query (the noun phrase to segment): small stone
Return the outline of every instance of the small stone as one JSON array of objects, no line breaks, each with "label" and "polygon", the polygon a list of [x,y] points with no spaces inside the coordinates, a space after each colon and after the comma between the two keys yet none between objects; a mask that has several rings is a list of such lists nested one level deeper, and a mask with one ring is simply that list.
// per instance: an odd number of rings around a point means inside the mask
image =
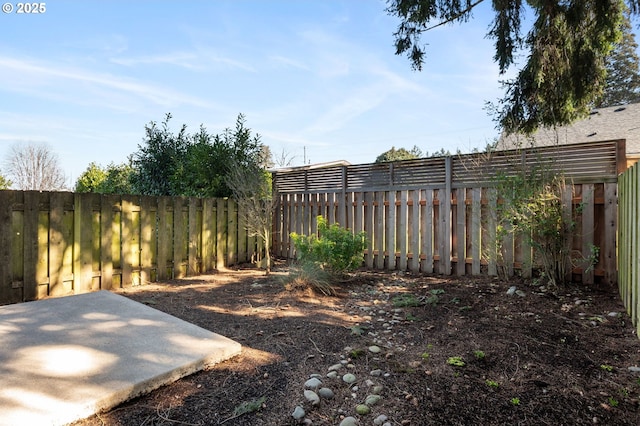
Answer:
[{"label": "small stone", "polygon": [[380,395],[372,394],[373,395],[368,395],[365,400],[365,404],[369,406],[372,406],[376,404],[380,401],[381,397]]},{"label": "small stone", "polygon": [[319,374],[312,374],[308,377],[312,378],[316,378],[320,379],[322,376]]},{"label": "small stone", "polygon": [[292,417],[297,420],[301,420],[305,415],[306,413],[304,409],[300,406],[296,406],[292,414]]},{"label": "small stone", "polygon": [[374,346],[371,346],[367,349],[372,353],[379,353],[381,351],[380,347],[373,345]]},{"label": "small stone", "polygon": [[377,426],[382,426],[388,419],[388,417],[386,415],[382,414],[380,415],[374,419],[373,423]]},{"label": "small stone", "polygon": [[618,312],[609,312],[607,315],[610,317],[617,317],[621,314]]},{"label": "small stone", "polygon": [[349,374],[345,374],[342,378],[343,381],[350,384],[355,382],[356,380],[356,379],[355,375],[348,373]]},{"label": "small stone", "polygon": [[320,398],[316,392],[309,390],[305,390],[304,393],[304,397],[313,405],[318,405],[320,402]]},{"label": "small stone", "polygon": [[371,376],[381,376],[382,374],[382,370],[378,369],[374,370],[373,369],[370,373]]},{"label": "small stone", "polygon": [[339,426],[354,426],[358,425],[358,421],[354,417],[350,416],[349,417],[345,417],[340,423]]},{"label": "small stone", "polygon": [[369,387],[373,386],[375,384],[372,380],[368,379],[365,382],[366,386]]},{"label": "small stone", "polygon": [[343,368],[343,364],[338,363],[333,365],[328,368],[328,371],[337,371]]},{"label": "small stone", "polygon": [[507,291],[506,295],[507,294],[509,296],[513,296],[515,293],[517,289],[517,287],[515,286],[511,286]]},{"label": "small stone", "polygon": [[334,392],[330,389],[325,387],[318,389],[318,393],[321,398],[328,399],[332,399],[334,396]]},{"label": "small stone", "polygon": [[640,367],[635,366],[632,366],[628,367],[628,369],[630,372],[640,372]]},{"label": "small stone", "polygon": [[519,297],[523,297],[527,295],[526,294],[524,291],[520,290],[516,290],[515,294],[519,296]]},{"label": "small stone", "polygon": [[331,371],[326,375],[327,378],[334,379],[338,377],[336,376],[338,376],[336,371]]},{"label": "small stone", "polygon": [[369,414],[371,410],[370,407],[365,404],[358,404],[355,409],[357,414],[361,415],[365,415]]},{"label": "small stone", "polygon": [[310,379],[305,382],[304,387],[307,389],[314,389],[319,387],[322,383],[319,379],[314,377]]},{"label": "small stone", "polygon": [[356,392],[360,389],[359,388],[358,386],[354,386],[350,389],[354,392]]}]

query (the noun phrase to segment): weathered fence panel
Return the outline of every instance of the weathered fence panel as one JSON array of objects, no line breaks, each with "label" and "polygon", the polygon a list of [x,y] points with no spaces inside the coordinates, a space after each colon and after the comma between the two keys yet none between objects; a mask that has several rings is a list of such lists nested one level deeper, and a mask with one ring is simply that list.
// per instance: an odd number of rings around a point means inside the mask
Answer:
[{"label": "weathered fence panel", "polygon": [[121,288],[145,284],[153,281],[197,275],[209,270],[251,260],[256,254],[256,240],[248,238],[244,225],[240,223],[235,202],[229,199],[207,199],[171,197],[125,196],[57,192],[16,191],[0,191],[0,305],[38,299],[49,296],[60,296],[106,289]]},{"label": "weathered fence panel", "polygon": [[629,315],[637,329],[640,336],[640,222],[638,217],[640,210],[640,167],[637,163],[620,176],[618,184],[619,200],[618,213],[619,211],[618,230],[619,247],[618,256],[618,284],[621,297]]},{"label": "weathered fence panel", "polygon": [[[355,231],[362,229],[368,234],[369,244],[365,256],[365,265],[370,268],[459,275],[484,273],[494,275],[501,271],[511,275],[516,273],[531,277],[536,255],[522,236],[508,237],[503,241],[501,257],[495,251],[497,220],[498,195],[494,187],[496,173],[513,174],[514,168],[525,167],[563,174],[567,181],[567,190],[562,199],[566,218],[576,222],[570,248],[574,261],[566,266],[571,279],[589,283],[596,280],[616,283],[617,176],[624,164],[624,141],[607,141],[593,143],[497,152],[490,154],[474,154],[414,160],[390,163],[320,168],[303,167],[275,172],[274,180],[278,206],[275,213],[274,253],[292,259],[295,254],[289,236],[289,232],[314,231],[313,216],[318,214]],[[591,258],[594,247],[598,248],[595,267],[589,267],[584,260]]]}]

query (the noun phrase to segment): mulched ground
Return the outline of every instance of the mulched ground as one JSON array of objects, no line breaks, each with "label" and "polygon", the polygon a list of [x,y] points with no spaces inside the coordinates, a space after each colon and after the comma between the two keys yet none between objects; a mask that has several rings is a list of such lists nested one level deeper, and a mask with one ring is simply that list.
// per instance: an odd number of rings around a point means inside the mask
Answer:
[{"label": "mulched ground", "polygon": [[[75,422],[74,426],[119,425],[297,425],[291,414],[296,406],[304,407],[308,425],[338,425],[345,416],[357,417],[360,425],[373,425],[378,415],[385,415],[390,425],[594,425],[640,425],[640,373],[628,368],[640,365],[640,343],[615,289],[582,285],[568,286],[555,296],[519,279],[507,282],[485,277],[464,278],[361,271],[332,298],[301,289],[286,291],[281,280],[286,271],[285,267],[269,276],[248,268],[129,289],[120,294],[240,342],[244,348],[241,355],[86,420]],[[324,399],[314,407],[303,396],[304,384],[311,374],[320,374],[324,384],[335,392],[334,399]],[[357,415],[354,408],[380,384],[382,398],[367,415]],[[330,366],[341,363],[348,364],[340,373],[351,372],[358,378],[353,385],[325,377]],[[524,296],[506,294],[511,285],[524,292]],[[368,350],[372,345],[382,348],[379,354]]]}]

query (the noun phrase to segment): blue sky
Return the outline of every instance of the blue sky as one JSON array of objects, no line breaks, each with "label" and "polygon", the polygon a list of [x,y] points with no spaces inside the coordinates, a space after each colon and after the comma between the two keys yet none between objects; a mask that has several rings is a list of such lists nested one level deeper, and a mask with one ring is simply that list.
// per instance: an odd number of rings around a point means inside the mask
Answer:
[{"label": "blue sky", "polygon": [[245,114],[248,125],[276,155],[283,152],[295,157],[293,164],[346,160],[354,164],[368,163],[393,146],[433,151],[481,148],[498,135],[493,122],[484,109],[485,101],[495,101],[502,95],[498,70],[493,61],[493,42],[484,38],[491,20],[490,1],[480,5],[474,19],[467,24],[442,27],[427,34],[427,64],[422,72],[413,71],[407,58],[394,54],[393,35],[398,21],[384,12],[385,2],[377,0],[274,1],[94,1],[47,1],[44,15],[0,14],[0,162],[14,143],[44,142],[58,155],[71,186],[92,161],[102,165],[125,162],[143,140],[145,123],[162,121],[168,111],[173,115],[172,128],[177,132],[183,123],[194,133],[202,123],[211,134],[233,127],[238,113]]}]

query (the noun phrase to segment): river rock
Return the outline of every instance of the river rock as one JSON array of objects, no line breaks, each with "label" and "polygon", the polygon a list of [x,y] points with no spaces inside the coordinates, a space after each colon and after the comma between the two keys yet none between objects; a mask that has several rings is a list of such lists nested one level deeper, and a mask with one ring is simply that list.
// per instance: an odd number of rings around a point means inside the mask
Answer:
[{"label": "river rock", "polygon": [[318,389],[318,394],[321,398],[328,399],[332,399],[334,396],[334,392],[330,389],[326,387],[325,387]]},{"label": "river rock", "polygon": [[313,405],[318,405],[320,402],[320,398],[317,393],[311,390],[305,390],[304,393],[304,397]]},{"label": "river rock", "polygon": [[347,417],[346,417],[340,422],[339,426],[356,426],[359,424],[358,423],[357,419],[351,416]]},{"label": "river rock", "polygon": [[356,378],[354,374],[348,373],[343,376],[342,379],[344,382],[350,384],[355,382],[356,380]]},{"label": "river rock", "polygon": [[304,387],[307,389],[315,389],[319,387],[322,383],[318,378],[314,377],[305,382]]},{"label": "river rock", "polygon": [[306,413],[304,409],[300,406],[296,406],[292,414],[292,417],[297,420],[299,420],[303,419]]}]

